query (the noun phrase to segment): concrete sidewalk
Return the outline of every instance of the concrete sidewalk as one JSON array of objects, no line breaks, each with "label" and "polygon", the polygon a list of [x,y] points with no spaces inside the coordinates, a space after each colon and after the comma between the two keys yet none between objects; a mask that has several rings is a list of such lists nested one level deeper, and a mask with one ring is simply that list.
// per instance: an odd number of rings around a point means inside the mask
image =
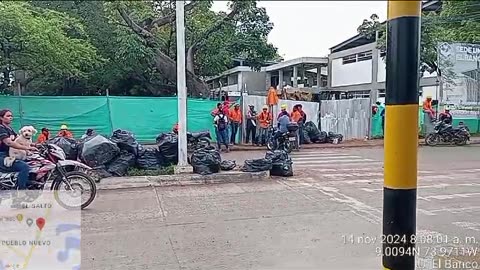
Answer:
[{"label": "concrete sidewalk", "polygon": [[[351,140],[345,141],[339,144],[324,143],[320,144],[306,144],[302,145],[302,149],[318,149],[339,148],[343,148],[366,147],[381,147],[385,144],[383,139],[374,139],[372,140]],[[231,147],[231,151],[254,151],[263,150],[267,147],[263,146],[242,145],[235,145]],[[471,137],[469,144],[480,144],[480,137]],[[425,139],[419,139],[419,146],[425,146]],[[440,147],[441,145],[437,146]]]}]

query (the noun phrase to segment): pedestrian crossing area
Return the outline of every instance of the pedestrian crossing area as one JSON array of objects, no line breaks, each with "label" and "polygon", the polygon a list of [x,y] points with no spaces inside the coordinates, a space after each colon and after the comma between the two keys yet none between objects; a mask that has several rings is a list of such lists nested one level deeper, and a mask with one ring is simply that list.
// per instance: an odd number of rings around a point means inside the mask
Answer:
[{"label": "pedestrian crossing area", "polygon": [[301,152],[303,151],[291,153],[291,156],[294,166],[298,168],[316,168],[323,169],[323,171],[336,170],[333,168],[339,166],[343,167],[354,166],[354,167],[375,166],[382,166],[383,162],[353,154],[349,153],[338,152],[328,151],[324,151],[318,150],[320,151]]},{"label": "pedestrian crossing area", "polygon": [[[291,155],[295,176],[281,181],[287,187],[296,191],[315,201],[320,201],[325,198],[348,205],[354,213],[358,214],[375,223],[381,224],[383,184],[383,161],[378,158],[373,158],[360,154],[356,151],[347,150],[325,151],[319,150],[317,151],[293,152]],[[427,219],[420,219],[424,223],[435,222],[445,225],[448,230],[460,230],[467,234],[480,233],[480,166],[473,164],[468,167],[448,168],[426,162],[421,162],[418,172],[417,200],[418,204],[417,209],[420,216]]]}]

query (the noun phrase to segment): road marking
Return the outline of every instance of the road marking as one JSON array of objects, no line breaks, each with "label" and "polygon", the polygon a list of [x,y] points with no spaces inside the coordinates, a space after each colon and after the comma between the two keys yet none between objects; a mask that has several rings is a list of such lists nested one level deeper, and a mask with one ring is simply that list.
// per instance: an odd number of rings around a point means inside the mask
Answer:
[{"label": "road marking", "polygon": [[458,198],[467,198],[480,196],[480,193],[457,193],[455,194],[436,195],[434,195],[423,197],[419,196],[418,198],[423,200],[430,201],[433,199],[440,200],[446,200]]},{"label": "road marking", "polygon": [[319,164],[334,163],[338,164],[339,163],[355,163],[369,161],[374,161],[370,159],[350,159],[348,160],[319,160],[305,161],[297,162],[293,161],[294,166],[295,165],[299,165],[301,164],[302,166],[309,165]]},{"label": "road marking", "polygon": [[479,231],[480,233],[480,223],[466,222],[453,222],[452,224],[461,228],[466,229],[477,231]]},{"label": "road marking", "polygon": [[[452,184],[441,183],[439,184],[434,185],[418,186],[417,189],[444,189],[448,187],[480,187],[480,184],[474,183],[470,183]],[[384,189],[378,188],[373,189],[367,188],[363,188],[361,189],[367,192],[372,192],[381,191]]]},{"label": "road marking", "polygon": [[329,151],[325,152],[313,152],[309,151],[311,152],[295,152],[291,153],[291,156],[304,155],[322,155],[329,154],[340,155],[344,155],[347,153],[341,153]]},{"label": "road marking", "polygon": [[462,213],[475,212],[479,210],[480,210],[480,206],[471,206],[473,207],[457,208],[445,208],[433,210],[430,210],[430,211],[435,213],[440,212],[449,212],[455,214]]},{"label": "road marking", "polygon": [[362,157],[358,156],[353,156],[349,155],[351,156],[332,156],[324,157],[326,156],[320,157],[321,156],[315,157],[292,157],[292,161],[296,161],[307,160],[321,160],[340,159],[362,159]]}]

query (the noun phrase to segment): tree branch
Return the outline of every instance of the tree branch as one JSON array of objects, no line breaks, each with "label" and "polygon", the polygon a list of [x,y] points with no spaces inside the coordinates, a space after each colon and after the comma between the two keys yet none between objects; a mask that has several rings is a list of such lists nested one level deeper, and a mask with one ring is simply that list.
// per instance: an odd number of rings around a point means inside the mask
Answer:
[{"label": "tree branch", "polygon": [[120,7],[117,8],[117,9],[120,15],[130,28],[138,35],[144,39],[148,46],[153,47],[155,43],[154,38],[154,36],[148,31],[141,27],[133,21],[131,17],[129,16],[124,8]]},{"label": "tree branch", "polygon": [[202,36],[196,40],[189,48],[188,50],[190,50],[194,52],[199,49],[199,47],[203,45],[205,43],[209,36],[210,36],[219,30],[224,24],[229,23],[230,23],[239,12],[241,8],[235,7],[234,7],[231,12],[222,19],[215,24],[209,29],[201,35]]},{"label": "tree branch", "polygon": [[[172,23],[176,20],[176,15],[175,11],[174,11],[169,14],[165,16],[155,19],[145,26],[145,30],[147,31],[151,31],[154,27],[159,27]],[[187,12],[191,10],[196,6],[199,5],[200,1],[198,0],[196,1],[191,1],[190,3],[186,4],[184,9],[186,13]]]}]

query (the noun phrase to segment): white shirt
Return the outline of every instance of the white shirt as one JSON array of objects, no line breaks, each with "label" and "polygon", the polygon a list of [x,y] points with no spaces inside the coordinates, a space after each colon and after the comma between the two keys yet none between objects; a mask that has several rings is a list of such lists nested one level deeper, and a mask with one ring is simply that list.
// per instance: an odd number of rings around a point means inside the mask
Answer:
[{"label": "white shirt", "polygon": [[217,114],[214,118],[214,122],[216,123],[223,117],[226,124],[228,124],[228,117],[223,114]]}]

